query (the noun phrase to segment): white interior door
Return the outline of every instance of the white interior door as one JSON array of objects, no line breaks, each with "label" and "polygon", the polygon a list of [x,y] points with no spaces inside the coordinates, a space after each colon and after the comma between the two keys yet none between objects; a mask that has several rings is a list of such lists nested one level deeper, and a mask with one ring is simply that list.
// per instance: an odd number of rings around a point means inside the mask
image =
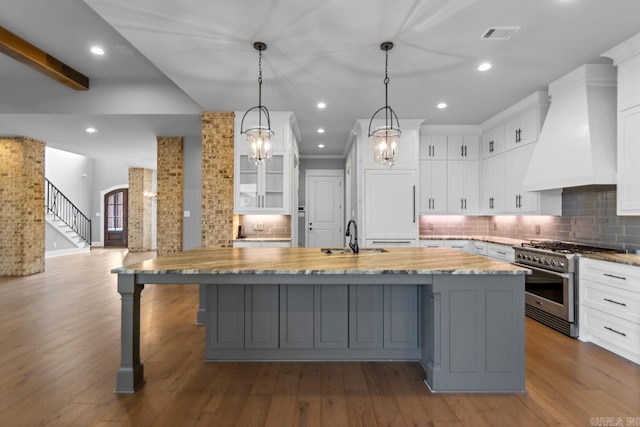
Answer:
[{"label": "white interior door", "polygon": [[343,234],[343,224],[344,220],[343,207],[344,192],[343,188],[343,170],[332,170],[320,171],[306,170],[307,228],[305,241],[307,247],[340,247],[344,245]]}]

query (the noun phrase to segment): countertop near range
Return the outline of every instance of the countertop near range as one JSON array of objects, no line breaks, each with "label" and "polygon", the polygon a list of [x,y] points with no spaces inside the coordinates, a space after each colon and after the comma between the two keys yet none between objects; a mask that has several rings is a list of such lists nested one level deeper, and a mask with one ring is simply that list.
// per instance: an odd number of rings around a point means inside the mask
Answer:
[{"label": "countertop near range", "polygon": [[640,266],[640,255],[636,254],[614,253],[591,253],[587,254],[581,254],[578,256],[585,258],[593,259],[634,266]]},{"label": "countertop near range", "polygon": [[496,236],[462,235],[422,235],[419,240],[471,240],[480,241],[505,245],[512,246],[519,246],[523,243],[529,240],[523,240]]},{"label": "countertop near range", "polygon": [[388,248],[386,252],[370,252],[334,254],[325,254],[318,248],[266,248],[200,248],[144,261],[140,263],[113,269],[111,273],[130,274],[294,274],[300,275],[325,274],[459,274],[476,275],[499,274],[519,275],[531,273],[528,269],[480,256],[447,249],[415,248]]}]

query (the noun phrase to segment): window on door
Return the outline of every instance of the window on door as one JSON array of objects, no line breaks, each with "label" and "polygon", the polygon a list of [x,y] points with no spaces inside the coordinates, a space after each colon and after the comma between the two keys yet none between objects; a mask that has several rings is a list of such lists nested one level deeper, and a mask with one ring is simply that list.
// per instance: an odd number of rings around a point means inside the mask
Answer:
[{"label": "window on door", "polygon": [[122,231],[124,223],[124,193],[121,191],[110,195],[107,199],[107,231]]},{"label": "window on door", "polygon": [[128,222],[128,189],[119,189],[111,192],[105,195],[104,200],[105,219],[104,224],[104,234],[105,238],[104,243],[105,246],[127,246],[128,238],[127,224]]}]

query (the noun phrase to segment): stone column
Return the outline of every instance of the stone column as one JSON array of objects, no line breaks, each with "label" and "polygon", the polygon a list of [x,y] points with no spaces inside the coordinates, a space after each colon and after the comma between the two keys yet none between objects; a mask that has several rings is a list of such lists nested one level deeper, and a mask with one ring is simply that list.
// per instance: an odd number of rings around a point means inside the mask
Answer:
[{"label": "stone column", "polygon": [[151,250],[152,242],[152,199],[149,197],[145,197],[145,193],[152,193],[152,170],[141,168],[129,168],[128,212],[128,249],[132,252],[139,252]]},{"label": "stone column", "polygon": [[40,141],[22,137],[0,137],[0,276],[16,275],[21,276],[44,271],[45,233],[44,210],[44,169],[45,143]]},{"label": "stone column", "polygon": [[203,112],[202,118],[202,247],[232,247],[233,239],[234,183],[234,112]]},{"label": "stone column", "polygon": [[183,235],[183,137],[164,137],[158,136],[157,141],[157,255],[161,256],[182,251]]}]

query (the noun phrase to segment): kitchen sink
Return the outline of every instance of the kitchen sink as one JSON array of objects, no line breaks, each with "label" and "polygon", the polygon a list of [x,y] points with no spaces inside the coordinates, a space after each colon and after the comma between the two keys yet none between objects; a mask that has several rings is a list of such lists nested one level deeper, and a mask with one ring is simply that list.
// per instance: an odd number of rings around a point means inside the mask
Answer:
[{"label": "kitchen sink", "polygon": [[[334,248],[321,248],[321,252],[328,254],[354,254],[350,248],[340,247]],[[388,252],[388,250],[381,248],[360,248],[358,253],[379,253]]]}]

